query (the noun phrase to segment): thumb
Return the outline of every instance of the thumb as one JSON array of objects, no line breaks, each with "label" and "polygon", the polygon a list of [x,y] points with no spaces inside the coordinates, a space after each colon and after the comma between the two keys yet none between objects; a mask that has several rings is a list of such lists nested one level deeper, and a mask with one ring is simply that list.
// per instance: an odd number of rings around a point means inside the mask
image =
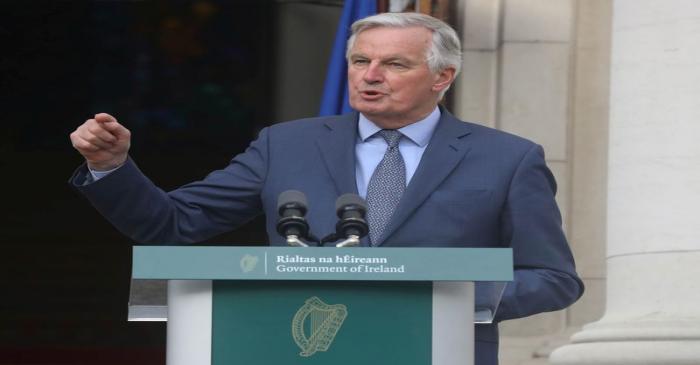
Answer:
[{"label": "thumb", "polygon": [[94,118],[97,122],[102,123],[117,123],[117,122],[116,118],[115,118],[109,114],[105,113],[97,113]]},{"label": "thumb", "polygon": [[106,113],[99,113],[95,115],[95,120],[105,129],[114,135],[118,137],[129,137],[129,131],[125,127],[118,123],[116,118]]}]

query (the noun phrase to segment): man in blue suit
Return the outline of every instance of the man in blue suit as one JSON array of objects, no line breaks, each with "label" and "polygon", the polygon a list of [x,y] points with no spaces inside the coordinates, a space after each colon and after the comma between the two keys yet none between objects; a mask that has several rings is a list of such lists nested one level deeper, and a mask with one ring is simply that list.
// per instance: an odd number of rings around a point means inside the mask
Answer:
[{"label": "man in blue suit", "polygon": [[[260,214],[266,214],[268,236],[272,245],[285,245],[285,240],[275,232],[277,196],[290,188],[307,193],[309,202],[308,220],[318,237],[335,232],[334,201],[343,193],[373,194],[373,180],[394,148],[399,148],[392,165],[401,164],[402,194],[388,202],[390,214],[379,235],[363,240],[363,246],[478,247],[513,247],[516,279],[507,285],[495,322],[565,308],[581,296],[584,286],[575,271],[573,258],[561,228],[561,217],[554,199],[556,185],[540,146],[514,135],[458,120],[437,104],[460,71],[461,49],[456,33],[447,24],[426,15],[385,13],[356,21],[347,49],[350,104],[357,112],[340,116],[313,118],[277,124],[263,130],[245,152],[235,157],[228,166],[198,181],[165,193],[144,176],[128,156],[130,132],[113,117],[102,113],[87,121],[71,134],[72,145],[87,159],[70,180],[98,210],[121,231],[140,243],[194,243],[232,229]],[[476,327],[476,365],[496,364],[498,344],[497,324]],[[396,147],[383,137],[385,130],[398,136]]]}]

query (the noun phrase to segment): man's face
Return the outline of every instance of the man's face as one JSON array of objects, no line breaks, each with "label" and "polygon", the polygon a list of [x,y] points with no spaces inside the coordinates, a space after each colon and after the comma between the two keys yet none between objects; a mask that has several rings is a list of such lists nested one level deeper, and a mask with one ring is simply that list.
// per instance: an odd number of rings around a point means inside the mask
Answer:
[{"label": "man's face", "polygon": [[426,62],[427,50],[431,43],[432,32],[422,27],[398,28],[380,27],[366,30],[358,34],[350,54],[348,70],[349,90],[349,102],[354,109],[362,113],[381,128],[396,129],[415,122],[427,116],[437,105],[439,92],[448,86],[454,76],[454,70],[449,69],[436,73],[430,71]]}]

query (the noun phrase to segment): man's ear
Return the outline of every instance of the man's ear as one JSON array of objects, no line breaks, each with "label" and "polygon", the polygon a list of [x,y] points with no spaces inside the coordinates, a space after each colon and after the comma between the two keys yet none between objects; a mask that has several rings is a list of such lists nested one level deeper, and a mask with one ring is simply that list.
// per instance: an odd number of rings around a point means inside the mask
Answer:
[{"label": "man's ear", "polygon": [[433,91],[439,92],[445,89],[450,86],[450,85],[454,80],[456,71],[454,67],[449,67],[442,70],[436,74],[436,80],[432,87]]}]

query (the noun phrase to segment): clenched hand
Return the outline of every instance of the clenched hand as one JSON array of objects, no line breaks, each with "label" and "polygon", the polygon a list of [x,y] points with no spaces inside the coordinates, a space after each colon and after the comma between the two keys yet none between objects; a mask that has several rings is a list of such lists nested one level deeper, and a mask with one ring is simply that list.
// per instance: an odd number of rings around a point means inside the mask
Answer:
[{"label": "clenched hand", "polygon": [[130,131],[123,126],[111,115],[104,113],[100,113],[95,115],[94,119],[88,119],[69,136],[74,147],[87,161],[88,167],[96,171],[105,171],[113,169],[120,166],[126,161],[130,144]]}]

